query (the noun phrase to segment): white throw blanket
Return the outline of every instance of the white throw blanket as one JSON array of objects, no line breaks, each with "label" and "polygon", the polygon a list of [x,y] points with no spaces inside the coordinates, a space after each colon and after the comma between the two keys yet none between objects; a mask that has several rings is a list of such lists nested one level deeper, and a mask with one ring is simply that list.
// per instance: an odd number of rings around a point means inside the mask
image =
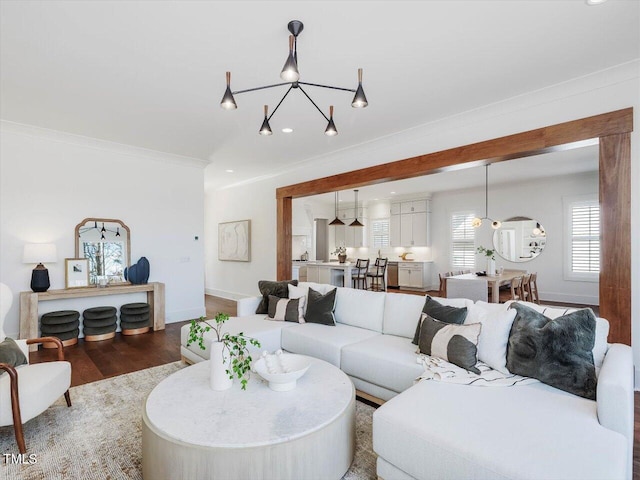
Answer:
[{"label": "white throw blanket", "polygon": [[439,358],[422,354],[417,355],[417,363],[423,365],[425,372],[416,379],[415,383],[422,380],[433,380],[450,383],[466,385],[500,387],[532,384],[540,381],[533,378],[512,374],[506,375],[496,370],[492,369],[483,362],[478,362],[475,367],[480,370],[481,374],[475,374]]}]

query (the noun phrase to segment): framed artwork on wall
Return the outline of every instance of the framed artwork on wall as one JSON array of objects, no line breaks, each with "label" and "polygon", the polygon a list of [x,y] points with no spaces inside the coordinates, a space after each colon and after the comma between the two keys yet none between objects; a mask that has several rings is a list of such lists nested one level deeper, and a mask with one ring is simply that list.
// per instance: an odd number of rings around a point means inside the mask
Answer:
[{"label": "framed artwork on wall", "polygon": [[250,236],[251,232],[250,226],[251,226],[250,220],[227,222],[218,224],[218,259],[222,261],[233,261],[250,262],[250,250],[251,240]]},{"label": "framed artwork on wall", "polygon": [[87,258],[67,258],[65,261],[65,288],[72,288],[89,287],[89,264]]}]

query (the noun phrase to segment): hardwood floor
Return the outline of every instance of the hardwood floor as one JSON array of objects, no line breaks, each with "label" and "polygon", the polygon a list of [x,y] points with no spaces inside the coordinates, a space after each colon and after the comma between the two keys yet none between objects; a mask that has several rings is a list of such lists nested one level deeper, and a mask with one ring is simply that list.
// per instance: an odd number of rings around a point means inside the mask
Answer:
[{"label": "hardwood floor", "polygon": [[[165,330],[134,336],[123,336],[118,333],[114,339],[100,342],[85,342],[81,340],[76,346],[65,347],[65,358],[72,363],[72,387],[131,372],[180,360],[180,328],[189,321],[167,324]],[[634,394],[635,401],[634,412],[634,453],[633,458],[634,480],[640,480],[640,391]],[[237,302],[207,295],[205,301],[207,316],[210,317],[221,311],[235,316]],[[56,360],[56,349],[48,349],[30,353],[30,361],[35,363],[45,360]],[[424,296],[425,292],[410,292]]]}]

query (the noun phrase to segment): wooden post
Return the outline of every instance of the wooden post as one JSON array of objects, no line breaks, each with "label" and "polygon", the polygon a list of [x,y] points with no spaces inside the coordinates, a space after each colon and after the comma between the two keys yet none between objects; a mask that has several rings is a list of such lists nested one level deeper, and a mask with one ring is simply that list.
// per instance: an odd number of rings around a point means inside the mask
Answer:
[{"label": "wooden post", "polygon": [[292,274],[292,197],[279,197],[277,200],[277,280],[286,280],[291,278]]}]

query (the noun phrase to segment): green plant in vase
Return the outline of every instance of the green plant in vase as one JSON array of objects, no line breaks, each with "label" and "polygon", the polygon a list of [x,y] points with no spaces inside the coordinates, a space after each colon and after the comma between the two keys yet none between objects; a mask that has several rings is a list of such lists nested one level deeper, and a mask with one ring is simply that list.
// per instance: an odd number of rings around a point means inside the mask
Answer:
[{"label": "green plant in vase", "polygon": [[216,341],[222,345],[222,355],[228,355],[230,360],[228,368],[225,370],[230,380],[237,378],[241,383],[241,388],[245,391],[251,368],[252,358],[248,350],[249,344],[259,348],[260,344],[258,340],[245,336],[242,331],[236,335],[232,335],[227,332],[222,334],[222,328],[225,322],[230,318],[229,315],[219,312],[215,316],[212,323],[204,317],[191,320],[187,345],[189,346],[193,343],[197,343],[202,350],[206,350],[204,335],[208,332],[213,330],[216,335],[216,339],[212,344]]},{"label": "green plant in vase", "polygon": [[480,247],[477,247],[477,253],[485,255],[486,257],[492,259],[490,260],[495,260],[495,253],[496,253],[495,249],[488,249],[482,246],[478,246]]}]

